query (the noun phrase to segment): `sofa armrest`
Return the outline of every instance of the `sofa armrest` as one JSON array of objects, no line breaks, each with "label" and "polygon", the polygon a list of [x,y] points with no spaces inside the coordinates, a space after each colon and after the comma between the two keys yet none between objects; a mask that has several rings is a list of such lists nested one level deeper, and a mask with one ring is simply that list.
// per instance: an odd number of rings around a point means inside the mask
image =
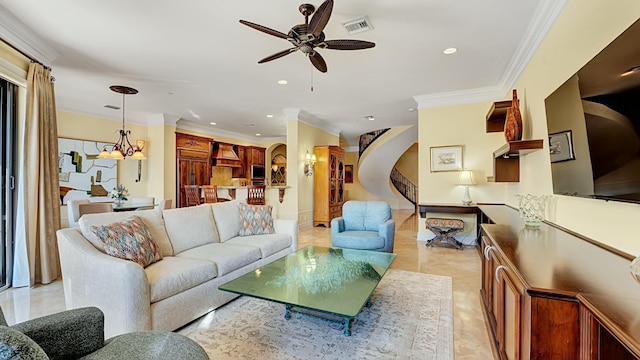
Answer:
[{"label": "sofa armrest", "polygon": [[332,235],[340,233],[345,231],[344,218],[342,217],[337,217],[332,219],[330,224],[331,232]]},{"label": "sofa armrest", "polygon": [[287,234],[291,236],[292,242],[291,247],[293,251],[297,251],[298,247],[298,224],[297,220],[281,219],[274,219],[274,228],[276,233],[281,234]]},{"label": "sofa armrest", "polygon": [[123,333],[151,329],[149,284],[144,269],[136,263],[110,256],[96,249],[82,234],[78,229],[71,228],[58,230],[57,235],[65,298],[67,309],[90,306],[94,306],[103,311],[105,319],[105,336],[109,337]]},{"label": "sofa armrest", "polygon": [[10,327],[25,334],[42,348],[50,359],[77,358],[95,351],[104,346],[104,314],[97,308],[91,307],[70,310],[30,320],[12,326]]},{"label": "sofa armrest", "polygon": [[389,253],[393,252],[394,241],[395,229],[395,221],[392,219],[390,219],[379,225],[379,235],[385,239],[385,245],[383,251]]}]

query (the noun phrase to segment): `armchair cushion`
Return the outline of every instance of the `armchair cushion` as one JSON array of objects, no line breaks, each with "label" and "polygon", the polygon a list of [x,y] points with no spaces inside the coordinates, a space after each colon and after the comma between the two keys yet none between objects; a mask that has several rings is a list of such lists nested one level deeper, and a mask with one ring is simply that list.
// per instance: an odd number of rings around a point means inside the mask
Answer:
[{"label": "armchair cushion", "polygon": [[0,359],[23,360],[45,360],[49,359],[46,354],[40,346],[27,336],[19,331],[6,326],[0,325]]},{"label": "armchair cushion", "polygon": [[390,207],[386,202],[380,201],[347,201],[343,206],[342,217],[344,218],[345,230],[354,230],[377,231],[379,230],[379,225],[391,218],[391,211]]},{"label": "armchair cushion", "polygon": [[335,236],[333,240],[334,245],[342,248],[368,250],[374,250],[384,248],[385,244],[385,240],[383,237],[379,236],[377,232],[365,231],[345,231]]},{"label": "armchair cushion", "polygon": [[16,330],[21,332],[38,344],[50,359],[76,359],[83,355],[90,353],[104,346],[104,315],[100,309],[93,307],[89,307],[65,311],[20,323],[11,327]]}]

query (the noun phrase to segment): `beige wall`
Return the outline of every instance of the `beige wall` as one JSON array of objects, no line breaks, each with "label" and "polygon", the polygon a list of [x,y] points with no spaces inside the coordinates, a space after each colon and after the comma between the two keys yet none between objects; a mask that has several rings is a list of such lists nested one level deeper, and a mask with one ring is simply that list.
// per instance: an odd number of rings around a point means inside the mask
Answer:
[{"label": "beige wall", "polygon": [[[515,195],[524,193],[541,194],[552,194],[551,168],[548,149],[545,99],[573,75],[587,62],[636,20],[640,17],[640,2],[636,0],[622,0],[613,2],[597,0],[570,0],[515,84],[520,98],[526,139],[545,139],[543,150],[532,153],[521,158],[520,183],[496,184],[481,183],[470,190],[474,201],[504,201],[511,205],[517,206]],[[421,110],[419,115],[420,127],[420,202],[457,202],[463,191],[454,187],[455,175],[446,173],[429,173],[428,160],[429,146],[459,144],[465,144],[464,167],[490,174],[492,152],[505,142],[500,133],[484,134],[484,119],[490,103],[482,103],[435,109]],[[640,254],[640,243],[635,235],[635,224],[640,216],[640,205],[561,196],[554,196],[547,217],[551,221],[589,237],[635,255]],[[618,228],[610,224],[627,224]]]}]

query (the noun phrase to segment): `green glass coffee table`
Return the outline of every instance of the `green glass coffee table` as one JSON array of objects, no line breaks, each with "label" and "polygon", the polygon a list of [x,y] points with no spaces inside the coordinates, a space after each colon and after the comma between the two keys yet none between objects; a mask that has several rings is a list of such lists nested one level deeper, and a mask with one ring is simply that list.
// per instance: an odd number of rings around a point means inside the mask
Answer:
[{"label": "green glass coffee table", "polygon": [[350,336],[352,323],[364,306],[371,306],[371,295],[394,260],[396,254],[359,250],[308,246],[290,255],[286,256],[224,284],[218,287],[222,290],[285,304],[285,318],[290,319],[293,312],[321,317],[327,320],[341,322],[344,326],[344,336]]}]

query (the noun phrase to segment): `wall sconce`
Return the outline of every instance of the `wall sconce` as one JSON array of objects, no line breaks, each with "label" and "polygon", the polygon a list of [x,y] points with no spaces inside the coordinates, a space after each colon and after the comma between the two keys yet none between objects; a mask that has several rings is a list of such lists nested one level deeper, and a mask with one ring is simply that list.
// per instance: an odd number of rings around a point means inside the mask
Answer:
[{"label": "wall sconce", "polygon": [[304,171],[305,176],[312,176],[314,172],[314,168],[316,160],[316,158],[315,154],[309,154],[308,149],[305,156],[305,160]]},{"label": "wall sconce", "polygon": [[136,140],[136,144],[137,150],[132,156],[132,159],[134,159],[138,160],[138,169],[137,178],[134,182],[140,182],[141,178],[142,162],[142,160],[146,160],[146,158],[142,152],[144,148],[146,143],[145,140]]}]

